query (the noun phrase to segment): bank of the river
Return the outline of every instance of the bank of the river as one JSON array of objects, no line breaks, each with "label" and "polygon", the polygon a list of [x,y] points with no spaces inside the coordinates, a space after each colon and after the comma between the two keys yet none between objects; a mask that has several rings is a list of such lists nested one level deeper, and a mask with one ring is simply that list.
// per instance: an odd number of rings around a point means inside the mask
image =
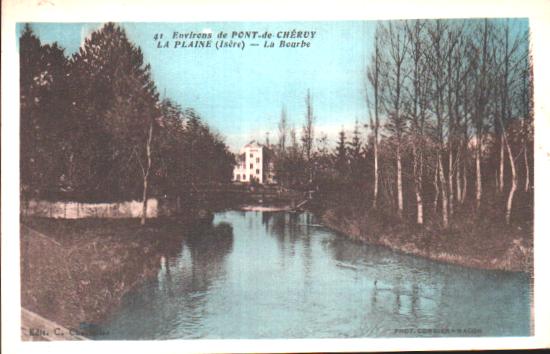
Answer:
[{"label": "bank of the river", "polygon": [[418,227],[413,223],[401,222],[393,218],[371,209],[362,212],[351,206],[343,206],[316,210],[325,226],[344,234],[355,240],[388,247],[394,250],[439,261],[470,267],[495,270],[533,272],[533,231],[532,226],[511,226],[465,215],[461,218],[457,215],[454,222],[446,231],[434,224]]},{"label": "bank of the river", "polygon": [[[213,227],[200,230],[185,237],[179,253],[166,258],[154,279],[145,282],[125,297],[120,305],[100,326],[109,334],[91,337],[97,340],[237,339],[408,337],[431,336],[530,336],[530,295],[529,276],[523,273],[486,271],[444,264],[419,257],[405,255],[380,246],[363,246],[320,225],[318,219],[310,213],[268,212],[230,210],[214,214]],[[407,332],[395,331],[396,328],[420,329]]]},{"label": "bank of the river", "polygon": [[118,305],[124,294],[146,279],[156,275],[160,266],[160,257],[166,257],[177,251],[186,232],[186,225],[173,219],[151,219],[146,226],[142,227],[137,219],[91,219],[69,220],[38,218],[33,217],[21,219],[21,295],[22,307],[69,328],[80,329],[87,331],[100,321]]},{"label": "bank of the river", "polygon": [[[182,242],[191,231],[189,227],[197,219],[189,217],[183,219],[151,219],[145,227],[140,226],[137,219],[91,219],[67,220],[27,217],[21,219],[21,299],[23,307],[65,327],[89,330],[89,324],[99,323],[120,304],[123,295],[145,280],[158,274],[163,258],[168,258],[180,252]],[[364,211],[341,204],[328,208],[315,210],[325,225],[348,236],[352,239],[384,246],[413,255],[464,266],[487,269],[532,272],[532,228],[509,227],[505,225],[466,218],[457,218],[449,230],[443,231],[432,223],[420,229],[411,224],[400,223],[371,209]]]}]

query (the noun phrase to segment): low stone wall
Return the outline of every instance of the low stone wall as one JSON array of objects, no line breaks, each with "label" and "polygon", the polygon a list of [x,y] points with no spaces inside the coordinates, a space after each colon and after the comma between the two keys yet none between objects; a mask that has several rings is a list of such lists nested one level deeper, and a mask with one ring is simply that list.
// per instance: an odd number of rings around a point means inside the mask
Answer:
[{"label": "low stone wall", "polygon": [[[83,203],[67,201],[60,201],[54,202],[42,200],[31,200],[21,202],[21,214],[24,216],[33,216],[66,219],[97,218],[138,218],[142,216],[142,210],[143,206],[141,201],[130,201],[111,203]],[[147,217],[152,218],[171,215],[174,211],[173,203],[165,199],[149,198],[147,206]]]}]

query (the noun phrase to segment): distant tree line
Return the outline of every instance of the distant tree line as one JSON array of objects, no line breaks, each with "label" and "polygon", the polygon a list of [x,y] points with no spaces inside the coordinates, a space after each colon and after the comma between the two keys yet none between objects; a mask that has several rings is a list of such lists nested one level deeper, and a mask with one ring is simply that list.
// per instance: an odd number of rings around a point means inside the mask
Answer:
[{"label": "distant tree line", "polygon": [[190,184],[198,181],[225,182],[231,179],[234,158],[220,136],[211,130],[196,112],[191,109],[184,110],[174,102],[166,98],[161,99],[151,76],[151,67],[145,63],[140,48],[130,42],[122,28],[112,23],[108,23],[88,37],[77,52],[68,59],[58,43],[43,45],[27,23],[20,37],[20,89],[21,193],[24,198],[45,198],[52,199],[67,198],[84,201],[99,201],[139,199],[146,201],[148,195],[179,193]]},{"label": "distant tree line", "polygon": [[519,218],[532,220],[533,180],[533,72],[528,30],[511,25],[510,20],[416,20],[380,22],[375,31],[372,54],[365,72],[366,103],[369,111],[368,124],[356,123],[350,137],[342,128],[335,148],[331,148],[326,135],[315,138],[312,100],[308,91],[306,98],[306,111],[301,139],[296,138],[296,129],[289,127],[285,109],[281,114],[279,129],[279,143],[276,149],[279,162],[276,172],[281,183],[298,188],[315,188],[326,195],[332,191],[346,200],[375,208],[423,226],[427,217],[444,228],[449,227],[451,218],[458,211],[470,210],[471,214],[482,215],[484,211],[498,212],[505,223],[510,223],[515,210]]}]

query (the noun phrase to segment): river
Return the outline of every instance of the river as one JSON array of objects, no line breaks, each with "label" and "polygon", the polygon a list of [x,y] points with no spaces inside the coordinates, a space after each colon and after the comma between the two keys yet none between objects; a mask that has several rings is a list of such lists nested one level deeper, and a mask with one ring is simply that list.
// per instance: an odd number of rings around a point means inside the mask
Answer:
[{"label": "river", "polygon": [[227,211],[216,214],[212,226],[196,230],[182,241],[181,247],[160,259],[157,277],[146,281],[124,297],[121,305],[101,326],[104,333],[95,339],[173,339],[218,338],[226,339],[392,337],[471,336],[526,336],[531,334],[531,287],[528,274],[480,270],[444,264],[403,254],[381,247],[357,243],[324,227],[309,213],[294,214],[285,212]]}]

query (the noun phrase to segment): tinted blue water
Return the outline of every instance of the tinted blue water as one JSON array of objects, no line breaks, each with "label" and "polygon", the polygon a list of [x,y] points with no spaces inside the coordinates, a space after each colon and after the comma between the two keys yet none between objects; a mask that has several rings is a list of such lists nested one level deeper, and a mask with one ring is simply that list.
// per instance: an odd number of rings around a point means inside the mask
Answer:
[{"label": "tinted blue water", "polygon": [[160,259],[158,275],[125,296],[122,305],[101,326],[108,334],[97,339],[288,338],[405,337],[448,336],[530,336],[530,311],[531,295],[529,278],[526,274],[478,270],[444,264],[406,255],[380,247],[356,243],[324,227],[310,214],[293,214],[282,212],[229,211],[216,214],[213,227],[197,230],[182,241],[181,248]]}]

